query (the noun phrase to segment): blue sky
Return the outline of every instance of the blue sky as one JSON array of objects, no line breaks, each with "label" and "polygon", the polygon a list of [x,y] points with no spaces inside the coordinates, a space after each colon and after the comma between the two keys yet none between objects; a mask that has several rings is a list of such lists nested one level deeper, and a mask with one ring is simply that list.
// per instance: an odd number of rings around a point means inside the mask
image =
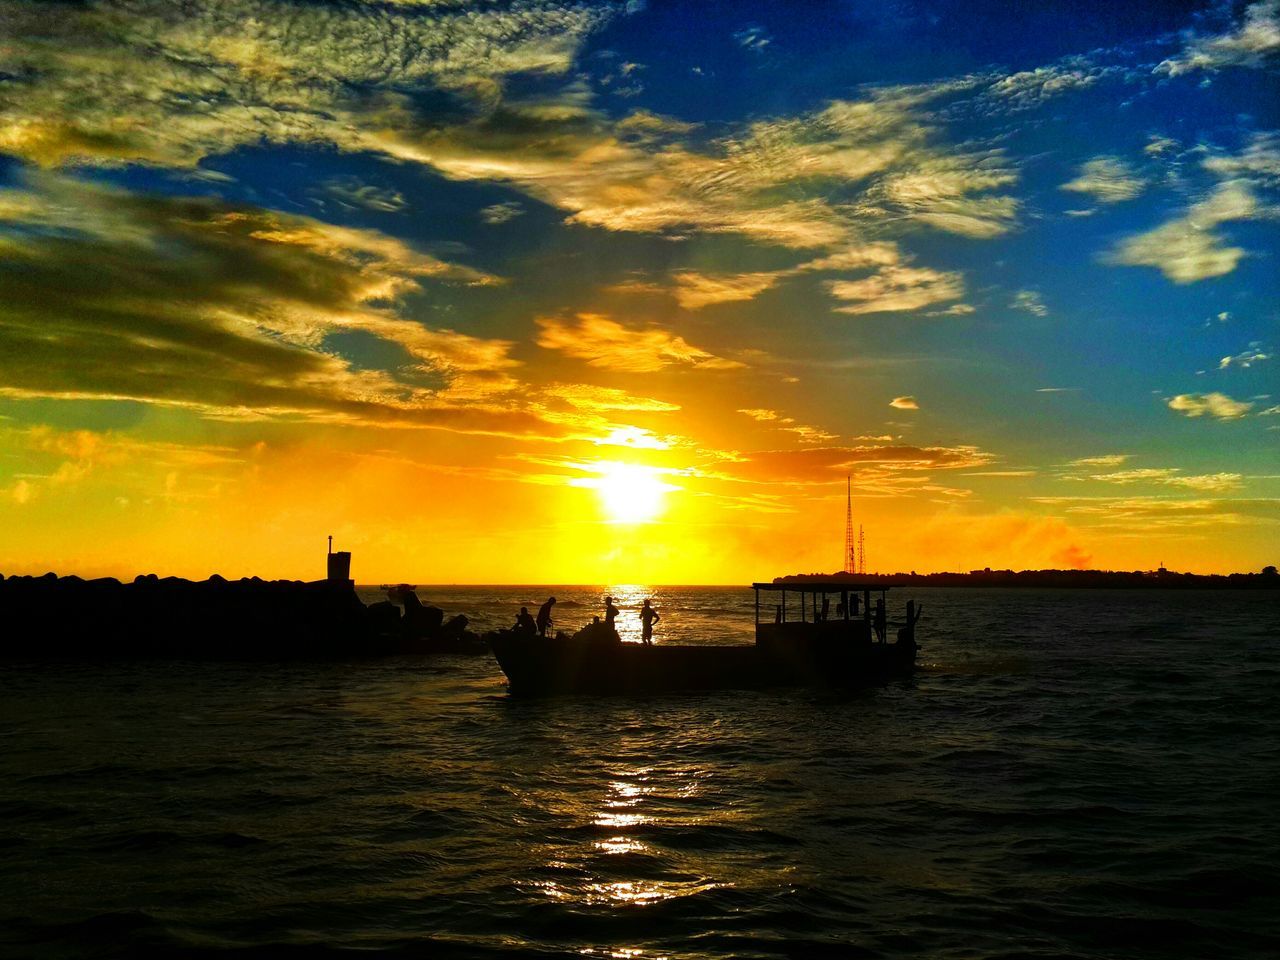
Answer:
[{"label": "blue sky", "polygon": [[[188,571],[243,558],[286,573],[318,527],[339,524],[387,579],[734,579],[782,569],[837,566],[846,474],[886,569],[1079,566],[1251,569],[1270,562],[1280,509],[1276,232],[1280,189],[1280,3],[804,3],[309,2],[278,0],[0,3],[0,505],[17,531],[0,568],[65,564],[110,571],[124,544]],[[516,528],[565,546],[520,570],[493,558]],[[368,505],[422,499],[449,501],[448,516],[396,518]],[[415,548],[403,525],[448,531],[452,566]],[[342,470],[347,494],[295,486],[323,470]],[[653,505],[647,515],[618,515],[619,483]]]}]

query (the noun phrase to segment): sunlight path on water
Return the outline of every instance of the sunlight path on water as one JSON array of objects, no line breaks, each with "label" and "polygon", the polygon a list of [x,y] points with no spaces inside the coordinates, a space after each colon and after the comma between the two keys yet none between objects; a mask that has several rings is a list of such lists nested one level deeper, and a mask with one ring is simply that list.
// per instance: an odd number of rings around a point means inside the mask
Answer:
[{"label": "sunlight path on water", "polygon": [[[1273,853],[1280,845],[1273,793],[1280,771],[1280,716],[1273,706],[1280,669],[1280,611],[1271,595],[1152,591],[922,590],[921,669],[913,680],[843,698],[812,691],[739,692],[646,698],[512,699],[489,658],[417,657],[346,663],[71,663],[10,665],[0,676],[0,955],[56,958],[364,952],[494,959],[574,955],[662,958],[920,957],[955,960],[984,956],[1204,959],[1273,956],[1280,937]],[[751,591],[654,588],[663,623],[681,641],[726,642],[750,624]],[[424,588],[425,598],[495,624],[549,591],[566,600],[565,628],[597,612],[606,588]],[[627,622],[646,589],[615,587]]]}]

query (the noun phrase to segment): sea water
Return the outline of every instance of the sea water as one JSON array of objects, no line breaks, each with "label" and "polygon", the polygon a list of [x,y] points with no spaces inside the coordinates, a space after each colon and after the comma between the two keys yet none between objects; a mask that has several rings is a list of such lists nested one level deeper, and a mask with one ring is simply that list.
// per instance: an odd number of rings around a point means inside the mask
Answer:
[{"label": "sea water", "polygon": [[[0,676],[0,953],[13,956],[305,956],[368,950],[423,957],[1268,957],[1280,954],[1280,799],[1280,593],[919,589],[921,668],[913,679],[846,697],[812,691],[735,692],[624,699],[512,700],[490,658],[414,657],[344,663],[97,662],[4,664]],[[637,635],[639,599],[651,595],[661,614],[657,642],[749,642],[754,598],[742,589],[435,587],[418,593],[482,627],[505,625],[555,592],[557,625],[570,630],[590,620],[606,591],[618,598],[624,637]]]}]

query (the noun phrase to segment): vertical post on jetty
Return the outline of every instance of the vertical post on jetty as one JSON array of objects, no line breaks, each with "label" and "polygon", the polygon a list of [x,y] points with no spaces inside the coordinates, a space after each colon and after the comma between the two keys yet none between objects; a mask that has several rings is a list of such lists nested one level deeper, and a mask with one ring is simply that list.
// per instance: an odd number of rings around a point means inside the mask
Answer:
[{"label": "vertical post on jetty", "polygon": [[327,581],[331,584],[340,584],[344,586],[355,586],[350,577],[351,552],[347,551],[332,552],[332,536],[329,536],[329,552],[327,556]]}]

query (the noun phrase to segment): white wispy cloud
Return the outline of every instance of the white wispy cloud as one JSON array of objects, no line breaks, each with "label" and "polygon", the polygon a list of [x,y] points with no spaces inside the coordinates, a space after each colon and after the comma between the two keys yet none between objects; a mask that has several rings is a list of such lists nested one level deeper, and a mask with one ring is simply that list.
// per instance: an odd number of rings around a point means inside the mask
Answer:
[{"label": "white wispy cloud", "polygon": [[[0,0],[0,39],[4,44],[7,80],[0,87],[0,149],[40,165],[132,162],[191,169],[208,158],[262,143],[323,145],[426,165],[449,179],[497,182],[562,211],[567,221],[608,230],[662,234],[731,234],[790,249],[831,251],[865,242],[866,228],[890,223],[984,239],[1014,230],[1020,201],[1009,193],[1019,173],[1000,151],[952,145],[935,103],[976,89],[987,80],[970,76],[918,86],[870,87],[809,112],[726,127],[719,137],[696,136],[696,125],[640,110],[618,120],[597,108],[585,76],[572,72],[587,38],[623,13],[617,4],[582,5],[533,0],[471,7],[451,3],[285,4],[254,0],[115,0],[60,7],[56,18],[33,0]],[[690,306],[746,295],[749,289],[687,277],[678,289]],[[516,94],[513,78],[561,78],[559,90]],[[501,203],[479,213],[489,224],[509,219],[518,209]],[[446,96],[450,108],[435,116],[419,102],[421,93]],[[383,203],[386,199],[361,190],[346,202]],[[756,49],[768,39],[758,29],[739,38]],[[755,291],[769,288],[769,278],[757,277]]]},{"label": "white wispy cloud", "polygon": [[707,274],[689,270],[681,270],[674,274],[675,285],[673,293],[678,303],[686,309],[693,310],[715,304],[750,300],[777,285],[787,273],[779,271],[742,274]]},{"label": "white wispy cloud", "polygon": [[396,190],[362,182],[354,177],[340,177],[328,181],[322,185],[322,194],[349,209],[361,209],[384,213],[392,213],[404,210],[408,205],[402,193]]},{"label": "white wispy cloud", "polygon": [[1233,29],[1221,34],[1209,36],[1189,35],[1182,53],[1164,61],[1156,68],[1158,72],[1173,76],[1198,70],[1216,70],[1232,66],[1256,67],[1262,65],[1266,59],[1280,51],[1280,0],[1262,0],[1247,7],[1242,22]]},{"label": "white wispy cloud", "polygon": [[1192,418],[1206,416],[1222,420],[1236,419],[1244,416],[1256,405],[1250,401],[1239,401],[1219,392],[1212,392],[1205,394],[1180,394],[1168,400],[1167,405],[1171,409]]},{"label": "white wispy cloud", "polygon": [[739,274],[705,273],[692,270],[682,270],[675,273],[673,294],[683,308],[698,309],[713,304],[749,300],[790,278],[812,273],[877,271],[900,265],[904,259],[896,244],[884,240],[845,247],[786,269]]},{"label": "white wispy cloud", "polygon": [[1038,291],[1029,289],[1024,289],[1016,292],[1011,304],[1015,308],[1040,317],[1046,317],[1049,311]]},{"label": "white wispy cloud", "polygon": [[901,410],[919,410],[919,404],[915,397],[911,396],[900,396],[892,399],[889,404],[893,408]]},{"label": "white wispy cloud", "polygon": [[1219,363],[1219,369],[1226,369],[1232,366],[1248,368],[1255,364],[1271,359],[1273,354],[1263,351],[1261,341],[1251,341],[1247,349],[1237,354],[1222,357]]},{"label": "white wispy cloud", "polygon": [[1280,184],[1280,134],[1271,131],[1253,133],[1245,147],[1239,154],[1212,153],[1201,162],[1204,168],[1224,178],[1246,177],[1265,185],[1274,186]]},{"label": "white wispy cloud", "polygon": [[837,312],[859,315],[881,312],[909,311],[964,297],[964,283],[960,273],[933,270],[929,268],[896,265],[885,267],[875,274],[860,280],[842,280],[828,281],[826,285],[831,297],[848,303],[835,308]]},{"label": "white wispy cloud", "polygon": [[1154,266],[1175,284],[1185,284],[1224,275],[1233,271],[1247,252],[1242,248],[1228,245],[1214,228],[1223,223],[1252,218],[1259,208],[1249,184],[1242,180],[1230,180],[1218,185],[1210,195],[1193,205],[1183,214],[1150,231],[1132,236],[1122,241],[1103,257],[1104,262],[1123,265]]},{"label": "white wispy cloud", "polygon": [[[1017,174],[999,153],[966,151],[947,144],[926,103],[949,92],[946,84],[928,88],[869,88],[861,99],[833,101],[820,110],[797,116],[758,121],[717,139],[682,142],[667,124],[637,123],[635,115],[616,123],[578,98],[557,114],[511,99],[473,122],[437,129],[404,129],[380,133],[376,147],[406,160],[428,164],[454,180],[500,180],[566,213],[567,221],[618,231],[657,233],[728,233],[791,249],[834,249],[859,242],[864,225],[895,217],[903,222],[979,237],[994,236],[1013,228],[1017,199],[999,193]],[[857,188],[863,203],[835,203],[831,188]]]},{"label": "white wispy cloud", "polygon": [[585,37],[615,15],[615,7],[576,7],[527,0],[504,7],[462,8],[444,4],[286,4],[252,0],[191,0],[178,6],[163,0],[119,0],[59,6],[55,14],[42,2],[3,0],[0,23],[9,78],[0,90],[0,148],[37,163],[136,161],[189,168],[205,157],[259,142],[331,143],[345,149],[373,149],[379,131],[409,116],[399,91],[417,88],[452,91],[480,105],[500,97],[503,80],[517,74],[562,74],[569,70]]},{"label": "white wispy cloud", "polygon": [[743,48],[757,53],[761,52],[772,43],[772,38],[768,31],[759,25],[751,25],[733,33],[734,40]]},{"label": "white wispy cloud", "polygon": [[1131,458],[1129,454],[1108,454],[1096,456],[1080,458],[1070,461],[1068,465],[1073,466],[1108,467],[1121,465]]},{"label": "white wispy cloud", "polygon": [[1145,181],[1134,173],[1131,167],[1121,159],[1111,156],[1099,156],[1082,164],[1076,178],[1063,184],[1060,189],[1090,195],[1097,202],[1109,204],[1121,202],[1137,196],[1145,189]]},{"label": "white wispy cloud", "polygon": [[479,216],[484,223],[491,225],[497,225],[508,222],[522,215],[525,211],[521,204],[514,202],[501,202],[482,208],[479,212]]},{"label": "white wispy cloud", "polygon": [[1029,109],[1038,107],[1047,100],[1067,93],[1094,86],[1104,74],[1104,69],[1078,60],[1074,63],[1055,64],[1009,74],[994,81],[988,89],[988,95],[1004,100],[1015,109]]},{"label": "white wispy cloud", "polygon": [[1211,491],[1218,492],[1239,489],[1242,485],[1242,476],[1238,473],[1223,473],[1196,475],[1182,475],[1180,468],[1139,468],[1129,470],[1090,475],[1088,479],[1101,482],[1123,485],[1146,483],[1188,488],[1200,491]]}]

